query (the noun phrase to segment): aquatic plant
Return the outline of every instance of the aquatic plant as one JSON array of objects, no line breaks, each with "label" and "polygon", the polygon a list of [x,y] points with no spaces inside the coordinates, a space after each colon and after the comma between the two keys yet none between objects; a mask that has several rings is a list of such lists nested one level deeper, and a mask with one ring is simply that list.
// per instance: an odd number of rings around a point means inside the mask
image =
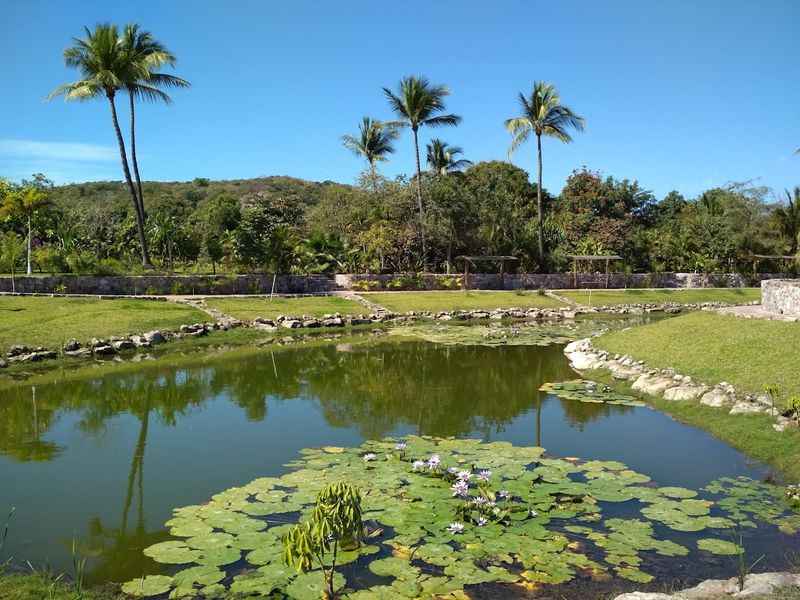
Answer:
[{"label": "aquatic plant", "polygon": [[336,597],[336,567],[339,550],[355,550],[360,546],[363,529],[360,491],[346,483],[341,482],[324,487],[318,495],[310,520],[295,525],[284,539],[284,563],[302,573],[312,570],[316,559],[324,576],[325,588],[325,597],[332,600]]},{"label": "aquatic plant", "polygon": [[539,391],[550,393],[562,399],[571,400],[588,403],[597,403],[638,407],[646,406],[645,403],[630,395],[619,393],[607,385],[587,380],[574,380],[556,383],[545,383],[540,387]]},{"label": "aquatic plant", "polygon": [[16,509],[12,506],[7,517],[3,530],[2,536],[0,536],[0,558],[2,558],[4,549],[8,535],[11,521],[14,515]]},{"label": "aquatic plant", "polygon": [[[566,583],[580,575],[613,576],[637,582],[651,582],[650,561],[702,552],[729,555],[733,546],[724,540],[725,532],[769,522],[788,532],[799,526],[800,515],[789,513],[784,488],[744,478],[720,479],[699,491],[673,486],[658,487],[649,477],[615,461],[561,459],[544,456],[543,448],[515,446],[509,443],[409,436],[403,440],[368,441],[356,448],[327,447],[303,450],[282,477],[265,477],[215,495],[207,504],[177,508],[168,524],[173,539],[146,548],[144,553],[160,564],[179,565],[173,577],[149,576],[125,584],[124,591],[137,597],[170,593],[171,598],[232,594],[279,594],[300,600],[317,600],[324,594],[347,594],[349,598],[415,598],[454,593],[482,583],[512,583],[527,587]],[[320,495],[329,506],[336,495],[326,489],[347,480],[351,490],[362,490],[357,514],[353,497],[349,502],[351,517],[338,512],[338,523],[349,522],[353,527],[313,526]],[[669,532],[693,532],[695,542],[691,546],[668,539]],[[353,574],[366,570],[385,579],[370,586]],[[327,544],[322,561],[314,555],[319,544]],[[289,568],[283,559],[287,547],[293,549]],[[338,538],[335,563],[330,557]],[[376,459],[364,462],[366,454],[374,454]],[[356,531],[361,531],[361,542],[355,543]]]}]

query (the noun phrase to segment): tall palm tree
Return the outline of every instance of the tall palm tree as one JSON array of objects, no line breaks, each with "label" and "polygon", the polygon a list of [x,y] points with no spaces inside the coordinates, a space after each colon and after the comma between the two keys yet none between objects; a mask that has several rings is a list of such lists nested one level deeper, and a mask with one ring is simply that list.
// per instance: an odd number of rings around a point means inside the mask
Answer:
[{"label": "tall palm tree", "polygon": [[370,118],[365,116],[359,126],[359,132],[357,136],[349,135],[342,136],[343,145],[357,155],[363,157],[367,161],[374,188],[377,192],[377,182],[376,163],[387,160],[388,155],[395,152],[393,144],[400,134],[395,127]]},{"label": "tall palm tree", "polygon": [[387,88],[383,88],[384,93],[392,109],[399,118],[394,124],[404,127],[410,127],[413,133],[416,162],[416,186],[422,246],[423,262],[427,261],[427,253],[424,226],[424,212],[422,200],[421,181],[421,172],[418,133],[420,127],[456,126],[460,123],[461,117],[454,114],[443,114],[446,109],[444,99],[450,92],[446,86],[431,84],[428,79],[421,76],[409,76],[402,79],[399,85],[398,94]]},{"label": "tall palm tree", "polygon": [[456,157],[463,154],[463,148],[456,146],[451,146],[438,138],[433,138],[427,146],[427,163],[433,172],[439,175],[446,175],[449,173],[459,171],[471,165],[472,161],[465,159],[457,159]]},{"label": "tall palm tree", "polygon": [[509,151],[509,156],[522,144],[528,140],[532,132],[536,135],[538,156],[537,207],[538,248],[540,260],[540,269],[545,267],[542,192],[542,153],[541,140],[542,136],[553,137],[567,144],[573,140],[567,131],[571,128],[582,132],[586,121],[566,106],[562,105],[558,91],[553,84],[536,81],[529,97],[519,93],[521,115],[507,120],[505,126],[512,136],[512,142]]},{"label": "tall palm tree", "polygon": [[143,265],[148,267],[152,266],[149,255],[144,227],[143,215],[139,207],[137,193],[132,180],[124,141],[118,120],[115,101],[117,93],[126,87],[126,82],[131,81],[136,73],[141,79],[146,79],[148,73],[145,65],[132,62],[130,53],[126,52],[116,26],[109,24],[99,24],[92,30],[84,28],[85,38],[73,38],[73,45],[64,51],[64,61],[67,66],[77,68],[83,78],[75,82],[59,86],[49,95],[49,99],[62,95],[68,101],[75,100],[84,101],[104,96],[108,100],[111,110],[112,122],[116,136],[125,180],[134,206]]},{"label": "tall palm tree", "polygon": [[786,189],[787,205],[777,208],[774,214],[777,220],[780,231],[783,236],[789,239],[790,245],[790,255],[796,255],[798,248],[798,239],[800,236],[800,187],[795,187],[792,194]]},{"label": "tall palm tree", "polygon": [[161,101],[169,105],[173,100],[161,88],[190,88],[190,83],[182,78],[157,71],[160,67],[167,65],[174,68],[176,57],[170,52],[147,31],[142,31],[137,24],[128,24],[123,31],[122,44],[132,66],[125,81],[125,87],[129,95],[130,111],[130,130],[131,160],[138,193],[139,210],[144,221],[145,217],[143,195],[136,151],[135,124],[135,100]]}]

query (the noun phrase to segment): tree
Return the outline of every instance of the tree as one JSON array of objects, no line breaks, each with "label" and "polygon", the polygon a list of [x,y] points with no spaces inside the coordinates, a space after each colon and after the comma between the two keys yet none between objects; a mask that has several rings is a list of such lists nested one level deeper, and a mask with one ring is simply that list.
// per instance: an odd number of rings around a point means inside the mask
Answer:
[{"label": "tree", "polygon": [[421,174],[418,133],[420,127],[457,126],[461,121],[461,117],[454,114],[440,114],[446,111],[444,100],[450,93],[446,86],[431,84],[426,78],[419,76],[408,76],[401,80],[397,95],[388,88],[383,88],[384,93],[392,109],[400,119],[393,124],[403,127],[410,127],[413,133],[416,163],[416,185],[420,232],[422,247],[423,263],[425,263],[427,252],[424,225],[424,212],[422,199]]},{"label": "tree", "polygon": [[190,83],[184,79],[169,74],[157,72],[160,67],[167,65],[174,67],[177,58],[155,39],[150,32],[140,30],[137,24],[129,24],[125,28],[121,41],[132,67],[126,72],[125,87],[128,92],[130,105],[130,136],[132,165],[136,182],[138,197],[138,209],[144,222],[146,215],[144,208],[143,194],[136,152],[135,121],[135,100],[160,101],[169,104],[173,101],[161,88],[190,88]]},{"label": "tree", "polygon": [[795,187],[792,194],[787,189],[785,192],[787,201],[785,205],[780,207],[775,210],[774,215],[781,235],[788,240],[790,247],[789,254],[793,255],[797,253],[798,247],[798,239],[800,236],[800,187]]},{"label": "tree", "polygon": [[505,125],[513,137],[509,153],[510,155],[534,133],[537,141],[538,170],[537,185],[537,209],[538,248],[541,268],[545,266],[544,243],[544,221],[542,201],[542,155],[541,140],[542,136],[554,137],[565,143],[570,143],[572,139],[568,132],[569,128],[582,131],[585,123],[584,119],[576,114],[569,108],[561,104],[560,96],[554,85],[537,80],[529,97],[519,93],[519,99],[522,115],[506,120]]},{"label": "tree", "polygon": [[216,264],[220,262],[224,257],[225,254],[223,245],[218,236],[213,234],[208,234],[205,238],[205,247],[208,257],[212,264],[212,273],[216,275]]},{"label": "tree", "polygon": [[[355,550],[360,546],[364,528],[362,520],[361,495],[358,489],[344,482],[328,485],[319,492],[310,519],[293,526],[284,539],[284,560],[287,566],[296,568],[298,572],[305,572],[313,569],[315,560],[323,573],[325,588],[325,599],[332,600],[336,598],[336,563],[339,550]],[[329,553],[330,559],[326,563],[326,557]]]},{"label": "tree", "polygon": [[365,116],[359,126],[359,132],[358,136],[346,135],[342,137],[343,145],[357,155],[362,157],[367,161],[374,191],[377,190],[377,182],[376,163],[387,160],[387,156],[395,151],[393,144],[399,135],[397,128]]},{"label": "tree", "polygon": [[0,265],[11,273],[12,283],[12,293],[15,293],[15,280],[16,266],[24,252],[24,243],[16,233],[10,231],[0,236]]},{"label": "tree", "polygon": [[64,51],[64,61],[67,66],[77,68],[83,78],[75,82],[59,86],[49,95],[49,99],[62,95],[68,101],[74,100],[83,101],[105,96],[111,109],[112,122],[118,145],[123,172],[135,211],[137,224],[137,231],[141,250],[142,264],[146,267],[152,267],[147,244],[142,211],[140,210],[138,197],[131,175],[125,144],[117,115],[115,99],[118,92],[126,87],[128,83],[136,79],[147,79],[149,72],[146,64],[142,61],[135,61],[132,54],[125,49],[124,41],[115,25],[100,24],[95,27],[94,31],[84,28],[85,38],[73,38],[73,45]]},{"label": "tree", "polygon": [[468,166],[473,165],[471,161],[464,159],[457,159],[456,157],[463,154],[462,148],[455,146],[451,146],[438,138],[434,138],[427,146],[427,162],[433,172],[438,175],[447,175],[448,173],[460,171]]},{"label": "tree", "polygon": [[27,275],[32,275],[31,262],[33,226],[32,225],[33,219],[37,212],[49,205],[49,198],[42,188],[33,184],[28,184],[23,187],[6,193],[0,204],[0,219],[7,218],[19,218],[26,222],[27,230],[27,266],[26,271]]}]

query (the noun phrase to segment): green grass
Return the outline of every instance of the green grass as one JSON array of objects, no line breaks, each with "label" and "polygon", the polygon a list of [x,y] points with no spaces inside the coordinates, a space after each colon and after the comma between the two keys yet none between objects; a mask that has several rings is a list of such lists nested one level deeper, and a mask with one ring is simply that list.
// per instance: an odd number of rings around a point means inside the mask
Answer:
[{"label": "green grass", "polygon": [[706,302],[722,302],[732,304],[742,304],[760,300],[761,296],[760,288],[694,288],[690,289],[636,289],[614,290],[585,290],[563,291],[556,292],[561,296],[580,304],[596,306],[641,303],[659,303],[672,302],[684,304]]},{"label": "green grass", "polygon": [[596,346],[615,353],[628,354],[656,368],[671,368],[707,383],[726,381],[745,391],[761,393],[765,384],[778,384],[785,394],[800,393],[800,378],[797,373],[800,362],[800,323],[737,318],[712,312],[697,312],[630,329],[608,333],[595,339]]},{"label": "green grass", "polygon": [[236,318],[244,320],[252,320],[257,317],[274,318],[280,315],[300,316],[305,315],[319,317],[325,314],[339,313],[344,314],[360,314],[370,312],[365,306],[355,301],[336,296],[310,296],[293,298],[277,297],[271,299],[263,297],[249,298],[210,298],[206,300],[206,305]]},{"label": "green grass", "polygon": [[103,338],[113,335],[124,335],[156,329],[174,329],[183,324],[209,321],[208,315],[194,308],[169,302],[127,299],[103,300],[94,298],[32,297],[0,296],[0,352],[14,344],[39,345],[54,349],[60,348],[64,342],[72,338],[82,341],[87,341],[94,337]]},{"label": "green grass", "polygon": [[435,312],[440,311],[509,308],[513,307],[524,308],[551,308],[564,306],[564,304],[548,296],[540,295],[536,292],[486,291],[423,291],[419,292],[376,292],[360,294],[365,298],[392,311],[400,313],[411,311],[426,311]]},{"label": "green grass", "polygon": [[42,572],[28,573],[4,573],[0,570],[0,600],[75,600],[79,598],[83,600],[123,600],[128,597],[122,594],[115,584],[82,590],[80,595],[74,585],[49,573]]}]

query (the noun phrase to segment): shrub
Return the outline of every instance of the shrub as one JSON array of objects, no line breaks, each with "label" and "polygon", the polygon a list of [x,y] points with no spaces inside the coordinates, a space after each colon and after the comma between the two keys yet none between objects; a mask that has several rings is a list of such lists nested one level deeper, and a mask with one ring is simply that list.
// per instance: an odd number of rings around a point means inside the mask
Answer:
[{"label": "shrub", "polygon": [[33,253],[33,261],[38,265],[41,270],[52,274],[65,272],[69,269],[63,253],[56,248],[51,246],[43,246],[36,249]]},{"label": "shrub", "polygon": [[99,261],[96,266],[95,270],[95,274],[102,276],[110,276],[124,274],[126,270],[123,264],[118,260],[111,258],[107,258]]},{"label": "shrub", "polygon": [[386,287],[387,289],[396,290],[416,290],[425,288],[424,280],[421,274],[403,274],[387,282]]},{"label": "shrub", "polygon": [[98,266],[96,257],[92,253],[79,251],[71,253],[67,258],[66,261],[71,272],[80,275],[87,275],[94,274],[96,271]]},{"label": "shrub", "polygon": [[378,280],[363,279],[352,282],[351,286],[353,290],[360,291],[374,291],[381,288],[381,282]]},{"label": "shrub", "polygon": [[442,275],[435,278],[435,285],[440,289],[444,289],[448,290],[459,289],[463,286],[463,275]]}]

